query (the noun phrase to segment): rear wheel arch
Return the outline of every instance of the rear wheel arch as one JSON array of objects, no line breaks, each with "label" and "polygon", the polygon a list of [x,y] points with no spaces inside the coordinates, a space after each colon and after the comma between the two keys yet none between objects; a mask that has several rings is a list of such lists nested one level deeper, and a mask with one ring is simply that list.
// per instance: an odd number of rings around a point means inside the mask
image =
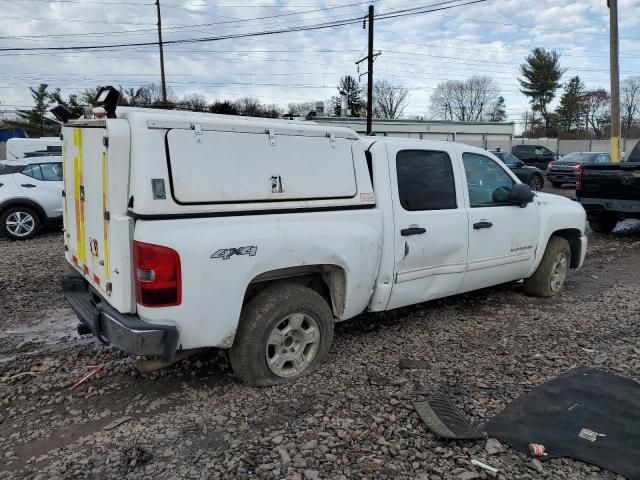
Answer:
[{"label": "rear wheel arch", "polygon": [[345,312],[347,280],[346,273],[342,267],[331,264],[316,264],[314,265],[302,265],[263,272],[252,279],[246,289],[243,304],[244,305],[259,292],[276,283],[296,283],[307,287],[317,292],[325,299],[332,310],[334,317],[341,318]]},{"label": "rear wheel arch", "polygon": [[24,207],[28,208],[32,210],[38,215],[38,219],[42,224],[46,223],[47,219],[48,218],[44,209],[36,202],[26,198],[16,198],[3,202],[0,206],[0,215],[2,215],[7,209],[17,207]]}]

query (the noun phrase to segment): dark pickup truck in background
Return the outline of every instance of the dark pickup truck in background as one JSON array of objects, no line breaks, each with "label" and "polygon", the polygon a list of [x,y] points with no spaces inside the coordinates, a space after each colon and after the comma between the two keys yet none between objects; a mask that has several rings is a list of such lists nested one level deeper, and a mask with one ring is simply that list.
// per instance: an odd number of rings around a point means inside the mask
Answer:
[{"label": "dark pickup truck in background", "polygon": [[600,233],[610,233],[616,226],[618,222],[628,218],[640,219],[640,141],[634,148],[626,161],[618,164],[584,164],[576,180],[576,197],[586,210],[588,221],[593,231]]}]

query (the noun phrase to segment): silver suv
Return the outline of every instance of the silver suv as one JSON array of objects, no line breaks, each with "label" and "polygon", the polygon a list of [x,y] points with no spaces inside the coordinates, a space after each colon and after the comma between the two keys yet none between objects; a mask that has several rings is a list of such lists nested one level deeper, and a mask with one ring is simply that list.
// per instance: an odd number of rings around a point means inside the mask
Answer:
[{"label": "silver suv", "polygon": [[12,240],[23,240],[31,238],[37,234],[42,227],[62,223],[63,200],[62,202],[63,179],[62,162],[61,157],[53,156],[44,156],[16,160],[0,161],[0,233]]}]

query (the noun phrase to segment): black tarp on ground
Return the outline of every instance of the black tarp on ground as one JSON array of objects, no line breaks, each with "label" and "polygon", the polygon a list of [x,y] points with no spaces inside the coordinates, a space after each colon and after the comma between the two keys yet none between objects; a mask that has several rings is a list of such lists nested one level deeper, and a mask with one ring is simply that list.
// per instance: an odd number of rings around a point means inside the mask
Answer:
[{"label": "black tarp on ground", "polygon": [[[566,456],[596,465],[625,476],[631,480],[640,480],[640,382],[591,368],[576,368],[540,386],[516,399],[486,425],[488,434],[523,452],[529,453],[528,444],[535,443],[544,445],[548,456],[539,458],[542,460]],[[593,442],[578,436],[583,428],[602,434]]]}]

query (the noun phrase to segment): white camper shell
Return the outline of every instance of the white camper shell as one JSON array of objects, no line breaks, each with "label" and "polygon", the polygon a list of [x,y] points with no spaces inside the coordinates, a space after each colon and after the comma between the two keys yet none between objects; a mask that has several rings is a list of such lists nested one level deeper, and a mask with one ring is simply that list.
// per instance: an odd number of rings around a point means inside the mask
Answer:
[{"label": "white camper shell", "polygon": [[561,197],[539,193],[534,196],[500,160],[484,150],[456,143],[375,137],[362,138],[350,129],[276,120],[136,109],[119,109],[117,118],[72,120],[63,127],[65,255],[74,272],[64,277],[64,293],[85,327],[102,340],[136,355],[157,355],[169,361],[177,350],[205,347],[229,348],[232,367],[241,378],[254,385],[271,385],[314,372],[326,357],[332,340],[333,322],[349,319],[365,311],[382,311],[523,278],[527,292],[548,297],[560,292],[569,268],[580,268],[586,254],[585,215],[580,205]]}]

